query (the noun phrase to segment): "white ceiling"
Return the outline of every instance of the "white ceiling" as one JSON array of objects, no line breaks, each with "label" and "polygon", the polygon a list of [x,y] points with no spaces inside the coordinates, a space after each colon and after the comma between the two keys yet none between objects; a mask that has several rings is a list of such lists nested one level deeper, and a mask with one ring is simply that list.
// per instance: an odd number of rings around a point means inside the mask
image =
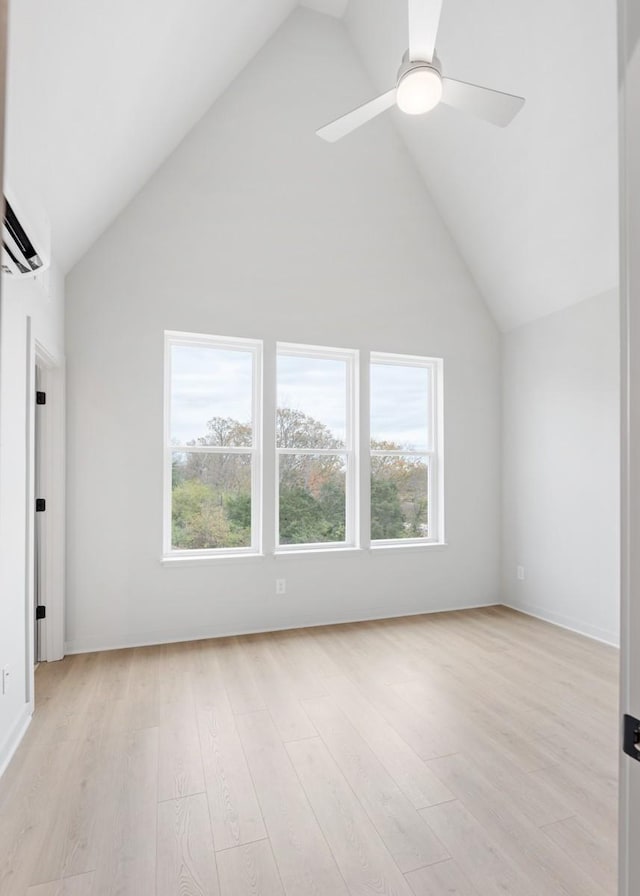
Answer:
[{"label": "white ceiling", "polygon": [[69,270],[287,17],[297,0],[115,0],[12,0],[10,17],[6,172],[14,194],[28,192],[42,198],[52,224],[53,253],[63,270]]},{"label": "white ceiling", "polygon": [[[412,118],[394,110],[394,119],[475,280],[502,329],[508,329],[618,285],[617,196],[617,81],[615,0],[459,0],[445,0],[437,47],[445,75],[526,96],[525,108],[507,129],[499,129],[442,106],[426,117]],[[381,91],[392,87],[400,58],[407,45],[406,0],[350,0],[346,25],[375,85]]]},{"label": "white ceiling", "polygon": [[[617,284],[615,0],[445,0],[438,49],[446,74],[527,96],[525,109],[507,130],[495,128],[442,107],[420,120],[390,113],[497,321],[505,330],[607,289]],[[63,269],[68,271],[292,11],[297,0],[149,0],[14,0],[11,13],[7,151],[7,173],[14,193],[27,191],[42,199],[51,218],[54,254]],[[353,42],[377,90],[390,88],[407,42],[406,0],[349,0],[327,0],[301,0],[302,4],[344,20]]]},{"label": "white ceiling", "polygon": [[331,15],[337,18],[341,18],[344,14],[348,4],[348,0],[300,0],[300,5],[304,6],[325,14]]}]

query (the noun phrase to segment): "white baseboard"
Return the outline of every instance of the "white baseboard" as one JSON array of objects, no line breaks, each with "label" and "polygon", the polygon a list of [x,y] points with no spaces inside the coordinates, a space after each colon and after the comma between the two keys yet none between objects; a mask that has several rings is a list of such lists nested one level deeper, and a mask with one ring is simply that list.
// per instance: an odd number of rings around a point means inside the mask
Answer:
[{"label": "white baseboard", "polygon": [[511,609],[529,616],[542,620],[610,646],[619,647],[619,633],[608,631],[569,617],[564,616],[534,605],[509,603],[503,600],[503,605]]},{"label": "white baseboard", "polygon": [[141,647],[254,634],[262,634],[277,631],[285,631],[303,628],[309,628],[406,617],[484,608],[499,605],[499,601],[481,604],[407,611],[392,614],[384,613],[353,618],[318,621],[301,620],[292,625],[261,628],[242,628],[225,631],[189,632],[172,635],[165,632],[152,632],[119,640],[114,643],[99,641],[95,639],[81,639],[65,642],[65,654],[75,654],[96,652],[135,647]]},{"label": "white baseboard", "polygon": [[3,775],[27,730],[31,721],[32,715],[30,706],[25,704],[22,711],[4,741],[0,746],[0,777]]}]

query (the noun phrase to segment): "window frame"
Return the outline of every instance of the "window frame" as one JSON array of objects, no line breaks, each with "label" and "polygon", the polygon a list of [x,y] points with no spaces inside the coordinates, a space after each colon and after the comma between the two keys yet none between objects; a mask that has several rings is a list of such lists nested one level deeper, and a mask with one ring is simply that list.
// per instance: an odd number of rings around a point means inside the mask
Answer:
[{"label": "window frame", "polygon": [[[275,415],[274,419],[276,436],[274,440],[275,460],[274,490],[275,494],[275,555],[356,549],[360,546],[359,479],[360,455],[359,384],[359,350],[293,343],[277,342],[275,356]],[[280,448],[277,444],[278,380],[278,360],[280,356],[342,361],[346,362],[345,429],[345,447],[336,449],[294,448]],[[281,544],[279,524],[280,492],[280,459],[281,455],[345,456],[345,540],[338,542],[318,542],[295,544]]]},{"label": "window frame", "polygon": [[[164,417],[163,484],[163,560],[168,561],[247,556],[259,556],[262,552],[262,506],[263,502],[262,478],[263,350],[263,340],[171,331],[164,332]],[[171,444],[172,351],[173,346],[199,347],[249,352],[252,356],[252,446],[176,446]],[[172,547],[172,457],[176,450],[200,454],[232,454],[249,455],[251,459],[251,545],[243,547],[234,547],[181,549]]]},{"label": "window frame", "polygon": [[[369,466],[373,457],[408,457],[427,458],[428,538],[373,539],[369,530],[369,542],[372,550],[440,545],[444,545],[444,492],[443,463],[443,360],[439,358],[371,351],[369,358]],[[430,439],[427,449],[391,451],[371,448],[372,369],[373,365],[383,365],[426,369],[430,371],[429,417],[428,422]],[[371,498],[369,498],[369,521],[371,518]]]}]

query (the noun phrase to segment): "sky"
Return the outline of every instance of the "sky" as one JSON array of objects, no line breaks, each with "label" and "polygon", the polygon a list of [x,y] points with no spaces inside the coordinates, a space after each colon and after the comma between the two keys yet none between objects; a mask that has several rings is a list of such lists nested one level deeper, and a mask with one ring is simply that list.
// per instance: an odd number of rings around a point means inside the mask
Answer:
[{"label": "sky", "polygon": [[171,439],[183,444],[206,434],[208,421],[216,416],[230,417],[243,423],[250,422],[252,414],[252,352],[195,346],[173,346],[171,354],[172,372]]},{"label": "sky", "polygon": [[[252,384],[252,355],[248,351],[192,346],[172,346],[172,388],[171,439],[183,444],[205,434],[207,421],[215,416],[230,417],[246,424],[251,418]],[[371,435],[373,439],[393,441],[418,450],[427,449],[428,391],[429,370],[421,368],[373,363],[371,370]],[[278,359],[278,405],[302,411],[327,425],[337,439],[344,440],[346,420],[347,370],[345,361],[280,355]]]},{"label": "sky", "polygon": [[426,368],[375,363],[371,365],[370,384],[371,395],[370,400],[371,414],[370,431],[371,439],[378,441],[392,441],[415,450],[424,450],[428,449],[429,385],[430,371]]},{"label": "sky", "polygon": [[347,368],[345,361],[316,358],[303,358],[292,356],[280,355],[277,363],[278,399],[278,407],[294,408],[324,423],[331,431],[334,437],[344,444],[346,437]]}]

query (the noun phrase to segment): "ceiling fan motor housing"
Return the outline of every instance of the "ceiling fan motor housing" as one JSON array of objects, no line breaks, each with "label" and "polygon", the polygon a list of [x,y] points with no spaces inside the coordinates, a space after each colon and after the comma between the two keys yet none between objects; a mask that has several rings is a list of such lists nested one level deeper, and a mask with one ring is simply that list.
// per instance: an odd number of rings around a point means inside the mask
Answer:
[{"label": "ceiling fan motor housing", "polygon": [[423,60],[411,60],[409,54],[409,49],[407,49],[403,55],[401,65],[398,71],[397,78],[398,80],[411,69],[419,66],[422,67],[426,66],[435,69],[440,75],[442,71],[442,65],[440,60],[435,52],[431,61]]},{"label": "ceiling fan motor housing", "polygon": [[398,72],[396,101],[400,109],[409,114],[423,114],[434,108],[441,101],[443,89],[440,63],[435,54],[431,62],[418,60],[410,61],[407,50]]}]

